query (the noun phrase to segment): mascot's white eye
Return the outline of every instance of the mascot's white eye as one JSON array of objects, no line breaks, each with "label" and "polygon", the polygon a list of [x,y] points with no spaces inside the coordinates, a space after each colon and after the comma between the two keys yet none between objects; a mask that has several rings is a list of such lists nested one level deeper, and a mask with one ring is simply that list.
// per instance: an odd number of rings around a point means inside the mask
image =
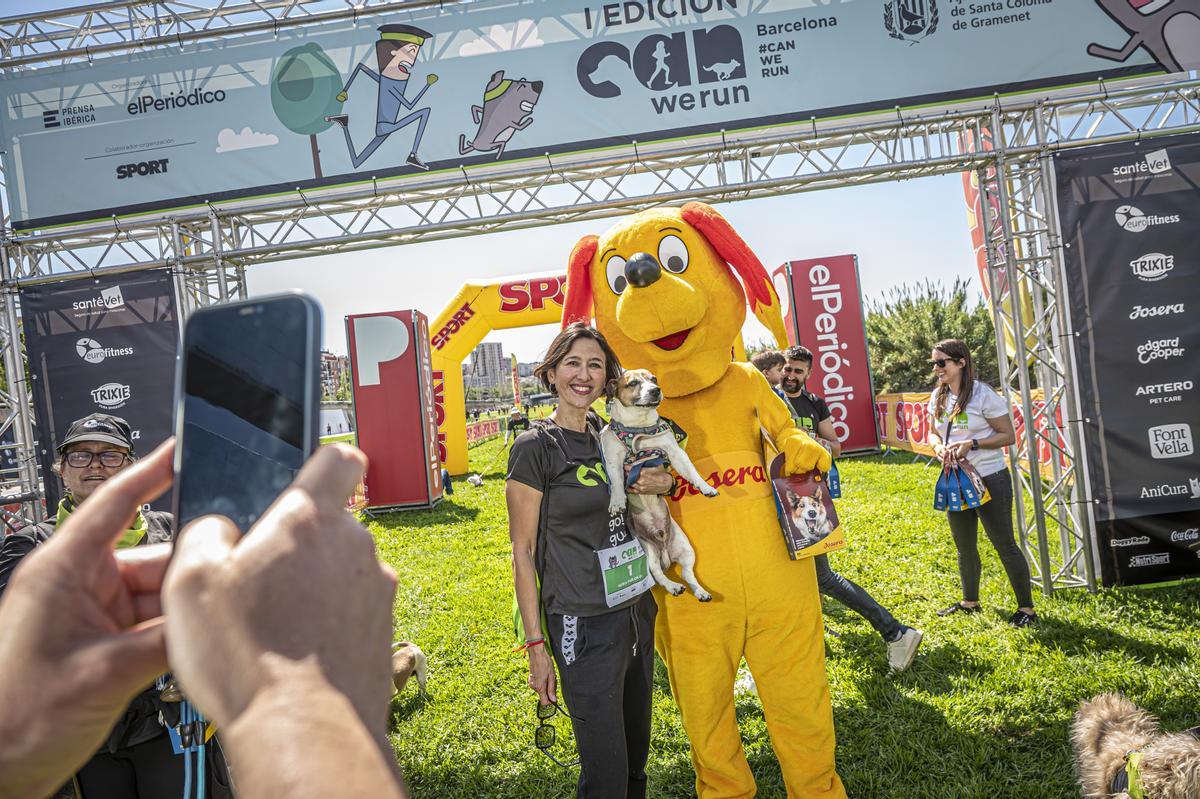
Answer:
[{"label": "mascot's white eye", "polygon": [[658,257],[659,263],[668,271],[676,274],[684,272],[688,266],[689,256],[685,243],[677,236],[671,235],[664,238],[659,244]]},{"label": "mascot's white eye", "polygon": [[609,285],[614,294],[621,295],[627,287],[628,283],[625,273],[626,260],[618,255],[614,255],[607,260],[606,269],[606,277]]}]

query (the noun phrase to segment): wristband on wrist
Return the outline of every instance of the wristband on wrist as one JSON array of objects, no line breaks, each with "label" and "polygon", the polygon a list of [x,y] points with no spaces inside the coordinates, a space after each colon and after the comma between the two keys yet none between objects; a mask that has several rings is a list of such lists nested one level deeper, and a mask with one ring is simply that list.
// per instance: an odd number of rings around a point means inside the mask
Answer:
[{"label": "wristband on wrist", "polygon": [[514,647],[513,652],[523,651],[527,651],[531,649],[544,644],[544,638],[538,638],[536,639],[528,640],[522,645]]}]

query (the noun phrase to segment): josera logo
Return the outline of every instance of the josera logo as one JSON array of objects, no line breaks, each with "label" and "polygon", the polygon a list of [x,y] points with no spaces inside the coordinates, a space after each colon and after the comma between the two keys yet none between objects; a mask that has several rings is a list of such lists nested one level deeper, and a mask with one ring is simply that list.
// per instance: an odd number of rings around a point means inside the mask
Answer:
[{"label": "josera logo", "polygon": [[[764,484],[768,482],[765,468],[762,464],[740,465],[720,470],[715,470],[705,477],[705,483],[719,490],[723,488],[741,487],[749,483],[755,483]],[[685,496],[700,496],[700,491],[685,480],[679,480],[676,491],[670,497],[671,501],[678,502]]]},{"label": "josera logo", "polygon": [[[747,86],[715,87],[695,93],[681,90],[692,85],[744,80],[747,76],[746,62],[740,33],[729,24],[691,30],[690,54],[688,33],[652,34],[641,39],[631,51],[622,43],[604,38],[584,50],[577,63],[577,78],[582,88],[592,96],[603,99],[620,97],[624,91],[617,81],[623,74],[618,62],[631,72],[641,86],[656,92],[675,92],[651,99],[655,112],[661,114],[679,109],[685,111],[749,101],[750,94]],[[616,22],[606,13],[603,21],[610,27]],[[640,7],[637,3],[624,3],[625,8]]]},{"label": "josera logo", "polygon": [[547,300],[554,304],[561,306],[564,298],[565,277],[552,277],[502,284],[498,290],[501,300],[500,311],[513,313],[528,310],[540,311],[544,309]]}]

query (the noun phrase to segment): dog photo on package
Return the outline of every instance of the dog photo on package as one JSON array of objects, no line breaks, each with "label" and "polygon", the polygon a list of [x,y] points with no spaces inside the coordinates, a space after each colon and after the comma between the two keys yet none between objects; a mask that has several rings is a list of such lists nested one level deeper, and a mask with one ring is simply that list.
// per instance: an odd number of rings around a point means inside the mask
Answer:
[{"label": "dog photo on package", "polygon": [[771,464],[771,478],[780,514],[781,528],[789,555],[793,560],[823,554],[843,547],[845,543],[836,511],[830,493],[827,475],[815,470],[788,476],[781,476],[782,460],[782,455]]}]

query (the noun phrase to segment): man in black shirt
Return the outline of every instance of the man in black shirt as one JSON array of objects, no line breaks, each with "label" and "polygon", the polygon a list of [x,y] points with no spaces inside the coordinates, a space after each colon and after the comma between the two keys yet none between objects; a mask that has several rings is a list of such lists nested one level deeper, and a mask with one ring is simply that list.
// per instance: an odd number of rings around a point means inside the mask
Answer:
[{"label": "man in black shirt", "polygon": [[[921,631],[899,623],[890,612],[876,601],[861,587],[833,571],[825,554],[814,558],[820,593],[837,600],[869,621],[887,644],[889,665],[896,674],[911,666],[923,636]],[[831,414],[824,400],[806,389],[805,382],[812,369],[813,357],[811,351],[801,345],[787,349],[781,387],[790,406],[796,424],[818,440],[826,444],[835,458],[840,455],[841,447],[831,420]]]}]

